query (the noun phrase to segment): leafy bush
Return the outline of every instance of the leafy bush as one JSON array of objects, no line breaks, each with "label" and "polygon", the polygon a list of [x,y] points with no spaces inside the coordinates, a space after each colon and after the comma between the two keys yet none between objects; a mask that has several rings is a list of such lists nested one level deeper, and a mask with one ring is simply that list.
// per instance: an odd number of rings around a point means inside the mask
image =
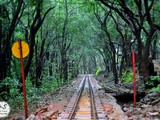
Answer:
[{"label": "leafy bush", "polygon": [[26,87],[27,97],[28,102],[39,99],[40,97],[41,92],[38,88],[34,87],[31,81],[32,80],[26,80],[25,83],[26,83]]},{"label": "leafy bush", "polygon": [[152,76],[148,81],[146,84],[149,86],[147,87],[156,87],[160,82],[160,77],[158,76]]},{"label": "leafy bush", "polygon": [[152,76],[151,79],[153,81],[160,81],[160,76]]},{"label": "leafy bush", "polygon": [[[0,89],[2,89],[4,88],[8,90],[2,90],[4,91],[0,93],[0,101],[5,101],[9,104],[12,109],[10,114],[12,114],[18,111],[23,109],[23,94],[24,93],[20,92],[20,87],[21,89],[22,85],[19,81],[19,80],[15,78],[8,77],[4,79],[3,79],[1,83],[0,84]],[[47,80],[42,80],[42,84],[40,88],[37,88],[33,85],[31,80],[29,79],[28,79],[25,81],[26,85],[27,99],[28,105],[32,105],[33,104],[45,94],[53,90],[58,87],[58,84],[56,79],[54,80],[51,79]]]},{"label": "leafy bush", "polygon": [[126,71],[122,73],[122,81],[125,83],[131,82],[133,79],[133,75],[131,70],[126,70]]},{"label": "leafy bush", "polygon": [[152,92],[160,91],[160,84],[158,84],[158,86],[151,89],[151,93]]},{"label": "leafy bush", "polygon": [[19,95],[19,91],[20,93],[19,89],[21,86],[21,84],[20,84],[18,79],[7,77],[4,79],[3,79],[0,86],[2,87],[6,87],[5,88],[10,91],[8,91],[10,93],[7,93],[7,91],[3,91],[4,92],[0,93],[0,96],[3,96],[3,99],[6,100],[10,99],[11,97],[11,99],[17,97],[15,96]]},{"label": "leafy bush", "polygon": [[0,86],[5,88],[7,90],[4,90],[4,91],[0,93],[0,97],[1,95],[0,100],[1,98],[3,102],[4,101],[8,102],[8,104],[9,104],[11,108],[15,108],[13,109],[11,109],[11,113],[15,112],[17,109],[21,109],[23,101],[23,96],[21,92],[20,94],[20,89],[19,89],[22,85],[20,84],[18,79],[13,78],[9,77],[5,77],[7,78],[3,79]]},{"label": "leafy bush", "polygon": [[58,87],[58,85],[57,80],[47,80],[47,83],[44,79],[42,82],[41,91],[46,92],[52,91],[53,90]]}]

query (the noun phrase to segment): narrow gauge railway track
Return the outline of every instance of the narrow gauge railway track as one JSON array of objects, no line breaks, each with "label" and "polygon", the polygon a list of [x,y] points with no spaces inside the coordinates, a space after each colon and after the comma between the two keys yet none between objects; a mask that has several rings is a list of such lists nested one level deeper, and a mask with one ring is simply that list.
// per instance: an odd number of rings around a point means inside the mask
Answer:
[{"label": "narrow gauge railway track", "polygon": [[64,112],[63,113],[59,115],[58,120],[107,120],[107,118],[103,109],[101,101],[98,94],[97,89],[92,81],[92,77],[91,76],[87,76],[85,77],[84,77],[79,86],[77,90],[73,96],[72,97]]}]

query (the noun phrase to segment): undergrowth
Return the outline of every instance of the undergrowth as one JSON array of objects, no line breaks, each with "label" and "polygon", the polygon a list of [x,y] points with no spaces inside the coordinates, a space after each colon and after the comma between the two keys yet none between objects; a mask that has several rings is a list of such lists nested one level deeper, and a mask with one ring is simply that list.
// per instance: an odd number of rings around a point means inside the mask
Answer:
[{"label": "undergrowth", "polygon": [[160,76],[150,76],[152,77],[148,80],[147,85],[152,88],[151,91],[152,92],[160,91]]},{"label": "undergrowth", "polygon": [[[5,101],[9,104],[11,109],[10,114],[10,115],[14,113],[15,113],[20,110],[23,111],[23,94],[24,93],[20,92],[20,87],[21,89],[22,84],[20,84],[18,79],[13,79],[9,77],[6,77],[0,84],[0,89],[3,89],[2,86],[7,90],[2,90],[4,91],[0,93],[0,101]],[[57,80],[43,80],[40,88],[36,88],[32,83],[30,80],[26,80],[26,86],[27,96],[27,100],[28,106],[32,104],[31,103],[35,102],[41,98],[43,97],[41,96],[47,93],[48,93],[58,87],[57,82]]]},{"label": "undergrowth", "polygon": [[133,75],[131,70],[130,69],[125,71],[122,73],[122,79],[123,83],[127,83],[132,81],[133,79]]},{"label": "undergrowth", "polygon": [[158,86],[151,89],[151,93],[152,92],[160,91],[160,84],[158,84]]},{"label": "undergrowth", "polygon": [[147,87],[157,87],[158,84],[160,84],[160,77],[158,76],[151,76],[147,83],[145,83],[149,86]]}]

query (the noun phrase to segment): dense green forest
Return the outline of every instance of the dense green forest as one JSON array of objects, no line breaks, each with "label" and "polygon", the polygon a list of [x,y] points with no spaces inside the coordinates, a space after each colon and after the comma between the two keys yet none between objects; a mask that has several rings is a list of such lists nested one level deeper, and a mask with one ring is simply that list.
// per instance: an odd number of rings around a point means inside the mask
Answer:
[{"label": "dense green forest", "polygon": [[132,49],[136,51],[136,66],[139,74],[142,78],[145,85],[150,77],[148,67],[150,60],[149,58],[154,59],[159,59],[160,53],[159,47],[160,43],[159,39],[160,37],[160,1],[158,0],[83,0],[79,1],[75,0],[0,0],[0,99],[10,102],[19,102],[22,100],[21,91],[21,78],[20,61],[12,55],[11,48],[14,42],[16,42],[19,38],[29,44],[30,52],[28,56],[24,59],[27,93],[29,100],[36,99],[38,95],[54,89],[67,83],[70,83],[70,80],[74,78],[79,74],[99,74],[99,71],[109,72],[113,73],[113,79],[117,85],[121,81],[124,76],[124,73],[130,74],[132,69],[131,53]]}]

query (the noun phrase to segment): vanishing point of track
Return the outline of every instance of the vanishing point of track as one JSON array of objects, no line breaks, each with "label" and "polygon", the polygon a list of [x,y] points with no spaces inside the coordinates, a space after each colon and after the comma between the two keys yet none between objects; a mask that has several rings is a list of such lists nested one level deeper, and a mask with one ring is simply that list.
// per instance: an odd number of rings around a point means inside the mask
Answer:
[{"label": "vanishing point of track", "polygon": [[94,81],[93,77],[89,76],[85,76],[82,80],[77,90],[72,97],[64,112],[63,113],[59,115],[58,120],[107,120],[107,118],[104,109],[103,109],[101,101],[95,84]]}]

